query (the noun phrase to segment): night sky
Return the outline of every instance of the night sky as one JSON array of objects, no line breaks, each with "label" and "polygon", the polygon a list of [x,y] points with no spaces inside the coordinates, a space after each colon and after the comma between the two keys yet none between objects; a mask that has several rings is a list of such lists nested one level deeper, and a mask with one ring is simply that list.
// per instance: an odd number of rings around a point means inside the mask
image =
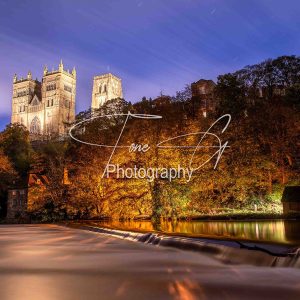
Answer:
[{"label": "night sky", "polygon": [[54,0],[50,1],[40,0],[17,0],[0,1],[0,131],[10,122],[12,85],[13,73],[25,77],[29,69],[35,78],[41,79],[44,65],[56,69],[62,57],[66,69],[75,66],[77,70],[77,112],[87,109],[91,102],[92,77],[109,71],[123,79],[123,93],[126,100],[134,102],[140,100],[143,96],[154,97],[161,93],[173,95],[187,84],[203,78],[216,80],[217,75],[235,70],[244,66],[282,55],[300,54],[300,4],[299,0],[132,0]]}]

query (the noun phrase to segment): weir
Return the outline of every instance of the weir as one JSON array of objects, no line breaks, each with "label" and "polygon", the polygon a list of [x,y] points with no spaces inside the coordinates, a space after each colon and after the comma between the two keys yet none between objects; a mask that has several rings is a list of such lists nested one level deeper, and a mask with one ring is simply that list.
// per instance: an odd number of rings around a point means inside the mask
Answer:
[{"label": "weir", "polygon": [[243,243],[236,241],[230,241],[210,240],[169,236],[153,233],[142,233],[105,228],[84,225],[80,225],[79,228],[96,232],[106,235],[127,240],[134,242],[138,242],[151,245],[166,247],[171,247],[183,250],[201,252],[213,257],[223,263],[237,265],[243,264],[248,265],[253,265],[259,267],[287,267],[300,268],[300,248],[287,248],[284,250],[277,248],[277,250],[269,250],[273,247],[264,246],[258,247],[250,243]]}]

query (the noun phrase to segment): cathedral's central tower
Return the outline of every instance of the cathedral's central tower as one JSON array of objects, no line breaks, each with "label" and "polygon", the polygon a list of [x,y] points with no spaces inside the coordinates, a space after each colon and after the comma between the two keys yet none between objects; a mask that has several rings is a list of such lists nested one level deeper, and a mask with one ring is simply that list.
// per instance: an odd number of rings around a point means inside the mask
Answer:
[{"label": "cathedral's central tower", "polygon": [[93,82],[92,101],[91,108],[93,109],[97,109],[102,106],[105,102],[112,99],[121,98],[123,97],[122,92],[122,84],[121,79],[115,76],[110,73],[106,74],[104,74],[99,76],[95,76]]}]

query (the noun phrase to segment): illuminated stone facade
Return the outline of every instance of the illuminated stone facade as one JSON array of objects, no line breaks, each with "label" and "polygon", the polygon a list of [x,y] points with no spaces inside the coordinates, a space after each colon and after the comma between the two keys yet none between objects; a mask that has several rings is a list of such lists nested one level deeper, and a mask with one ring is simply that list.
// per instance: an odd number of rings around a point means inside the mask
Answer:
[{"label": "illuminated stone facade", "polygon": [[115,76],[110,73],[102,75],[98,76],[95,76],[93,82],[92,101],[91,106],[92,110],[97,109],[102,106],[105,102],[112,99],[121,98],[123,97],[122,92],[122,84],[121,79]]},{"label": "illuminated stone facade", "polygon": [[62,60],[57,70],[48,71],[47,67],[44,68],[42,83],[37,80],[33,80],[30,71],[25,79],[18,79],[16,75],[14,76],[13,83],[12,114],[11,119],[11,123],[19,123],[24,125],[29,131],[31,135],[36,137],[46,135],[63,135],[67,133],[69,125],[75,120],[76,74],[75,67],[71,72],[64,70]]},{"label": "illuminated stone facade", "polygon": [[216,85],[212,80],[210,80],[200,79],[200,80],[191,84],[192,96],[192,100],[199,103],[200,105],[200,110],[201,110],[204,117],[207,117],[207,114],[215,110],[215,104],[216,106],[214,93]]}]

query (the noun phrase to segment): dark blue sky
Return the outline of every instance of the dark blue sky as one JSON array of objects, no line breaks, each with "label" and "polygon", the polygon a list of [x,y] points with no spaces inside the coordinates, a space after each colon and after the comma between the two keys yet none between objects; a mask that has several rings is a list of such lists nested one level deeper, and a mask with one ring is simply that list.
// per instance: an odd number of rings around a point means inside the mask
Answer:
[{"label": "dark blue sky", "polygon": [[122,78],[125,99],[134,102],[144,96],[155,97],[161,93],[173,94],[188,84],[201,78],[216,79],[216,75],[235,70],[249,64],[255,63],[268,58],[286,54],[300,54],[300,0],[119,0],[18,0],[0,1],[0,130],[8,123],[11,109],[12,78],[14,73],[25,77],[29,69],[40,80],[45,63],[51,69],[56,68],[61,57],[67,69],[76,66],[77,72],[77,112],[88,108],[91,100],[92,77],[109,71]]}]

